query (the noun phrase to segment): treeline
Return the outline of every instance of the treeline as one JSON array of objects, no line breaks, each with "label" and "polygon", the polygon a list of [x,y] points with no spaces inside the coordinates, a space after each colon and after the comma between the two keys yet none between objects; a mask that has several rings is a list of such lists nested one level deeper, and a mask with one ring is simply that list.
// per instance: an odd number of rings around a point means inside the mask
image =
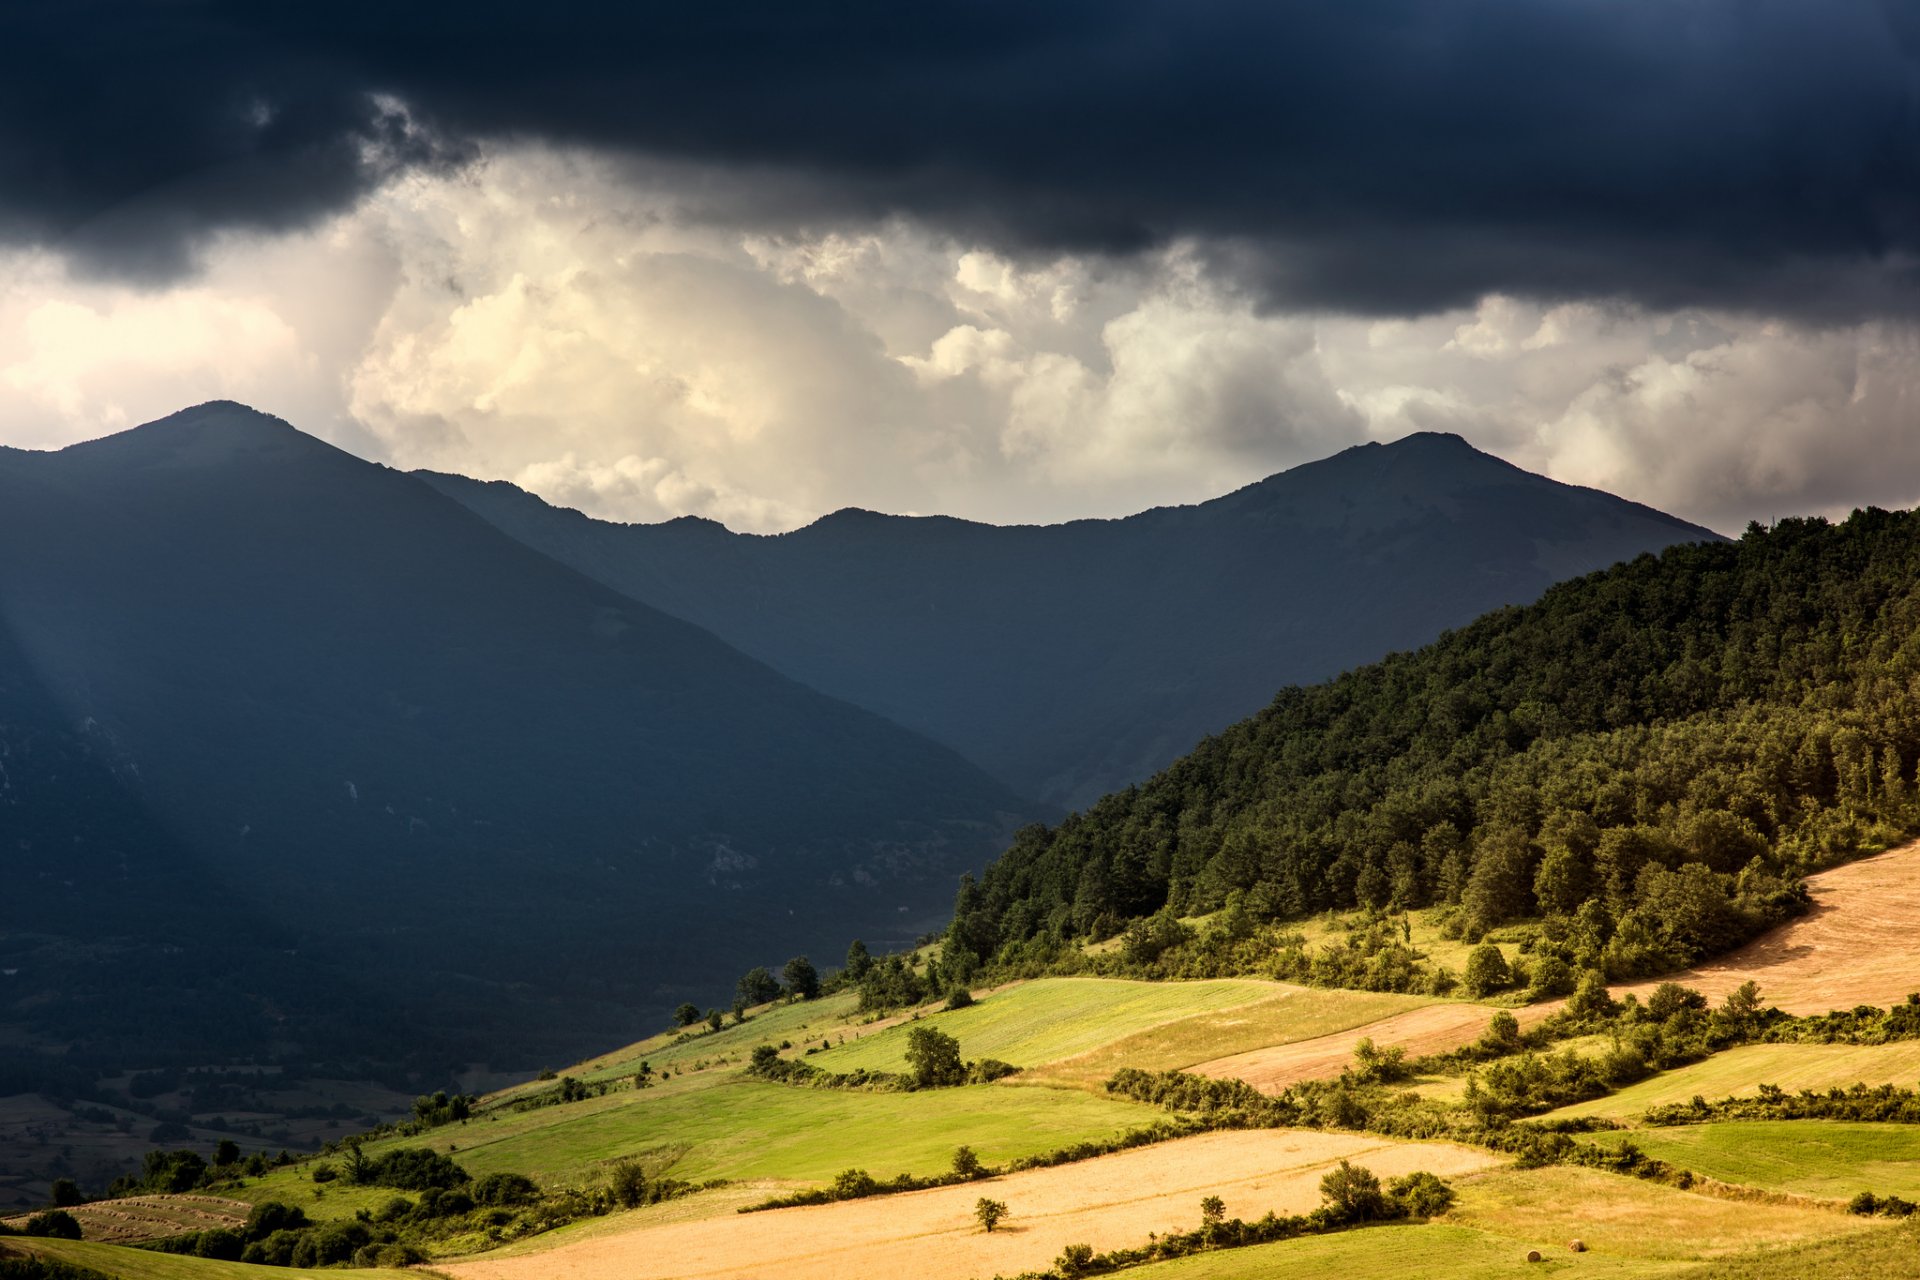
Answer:
[{"label": "treeline", "polygon": [[[1539,953],[1617,978],[1675,969],[1731,947],[1804,908],[1803,874],[1920,830],[1920,515],[1867,510],[1836,526],[1815,518],[1752,528],[1738,542],[1679,547],[1553,588],[1534,606],[1499,611],[1414,653],[1395,656],[1320,686],[1284,689],[1267,710],[1211,739],[1162,773],[1052,827],[1026,827],[978,883],[963,881],[940,961],[945,976],[1019,976],[1078,962],[1078,943],[1125,934],[1122,963],[1144,972],[1230,966],[1245,935],[1183,936],[1177,919],[1233,906],[1248,932],[1331,909],[1448,907],[1450,930],[1473,941],[1508,920],[1543,918]],[[1419,982],[1403,953],[1383,940],[1346,964],[1368,986]]]}]

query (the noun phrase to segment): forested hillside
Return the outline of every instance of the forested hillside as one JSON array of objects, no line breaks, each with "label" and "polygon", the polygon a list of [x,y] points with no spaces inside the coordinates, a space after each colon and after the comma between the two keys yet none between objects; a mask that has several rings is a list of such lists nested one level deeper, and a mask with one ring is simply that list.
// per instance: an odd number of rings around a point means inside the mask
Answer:
[{"label": "forested hillside", "polygon": [[1119,519],[1004,528],[944,517],[902,517],[848,509],[777,537],[740,534],[692,517],[654,525],[616,525],[550,506],[513,486],[423,473],[422,478],[522,541],[634,598],[700,625],[794,679],[864,707],[951,746],[1021,793],[1069,809],[1147,777],[1262,705],[1284,684],[1315,681],[1423,642],[1499,606],[1533,602],[1551,583],[1678,543],[1716,537],[1710,531],[1605,493],[1557,483],[1480,452],[1456,435],[1418,434],[1390,444],[1361,445],[1194,506],[1160,508]]},{"label": "forested hillside", "polygon": [[[1232,963],[1232,933],[1336,907],[1454,906],[1453,927],[1469,939],[1514,918],[1544,916],[1541,952],[1616,977],[1667,969],[1727,948],[1802,907],[1801,874],[1920,829],[1914,777],[1920,738],[1920,515],[1867,510],[1836,526],[1815,518],[1752,528],[1737,543],[1682,546],[1553,588],[1534,606],[1497,612],[1426,647],[1310,688],[1286,688],[1265,711],[1208,741],[1164,772],[1052,827],[1031,826],[959,899],[947,949],[948,970],[988,960],[1010,967],[1074,963],[1066,943],[1112,935],[1135,920],[1125,953],[1135,968],[1188,972]],[[1231,905],[1227,925],[1196,941],[1173,918]],[[1405,967],[1375,958],[1372,986],[1405,981]]]}]

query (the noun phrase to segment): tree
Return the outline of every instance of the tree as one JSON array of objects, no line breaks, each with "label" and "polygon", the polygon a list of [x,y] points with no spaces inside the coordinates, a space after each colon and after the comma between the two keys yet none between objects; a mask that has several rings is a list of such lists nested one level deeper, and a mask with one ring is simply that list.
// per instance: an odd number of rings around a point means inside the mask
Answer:
[{"label": "tree", "polygon": [[957,1040],[933,1027],[918,1024],[910,1030],[905,1055],[915,1082],[920,1088],[964,1084],[966,1072]]},{"label": "tree", "polygon": [[953,1156],[952,1169],[954,1174],[961,1178],[970,1180],[980,1175],[982,1170],[981,1161],[971,1147],[963,1145],[956,1149]]},{"label": "tree", "polygon": [[1321,1190],[1326,1209],[1341,1222],[1365,1222],[1385,1216],[1387,1205],[1379,1180],[1371,1171],[1342,1160],[1336,1168],[1324,1176],[1321,1182]]},{"label": "tree", "polygon": [[683,1001],[674,1012],[674,1020],[677,1027],[685,1028],[693,1025],[702,1019],[700,1011],[693,1003]]},{"label": "tree", "polygon": [[844,972],[848,980],[857,983],[866,977],[874,962],[868,949],[863,941],[856,939],[850,944],[845,961]]},{"label": "tree", "polygon": [[743,975],[737,985],[737,994],[747,1007],[767,1003],[778,998],[781,993],[781,986],[765,966],[756,966]]},{"label": "tree", "polygon": [[78,1221],[64,1209],[53,1209],[31,1216],[21,1229],[26,1236],[74,1240],[80,1240],[83,1232]]},{"label": "tree", "polygon": [[974,1210],[974,1217],[988,1233],[993,1232],[998,1224],[1008,1214],[1008,1206],[1002,1202],[983,1197],[977,1200]]},{"label": "tree", "polygon": [[1224,1200],[1216,1195],[1210,1195],[1202,1199],[1200,1206],[1203,1223],[1210,1226],[1219,1224],[1224,1220],[1225,1212]]},{"label": "tree", "polygon": [[811,1000],[819,997],[821,985],[818,971],[804,954],[789,960],[784,967],[783,974],[787,989],[798,999]]},{"label": "tree", "polygon": [[1407,1215],[1424,1218],[1436,1217],[1446,1212],[1454,1202],[1455,1194],[1450,1185],[1429,1171],[1418,1171],[1393,1180],[1388,1184],[1387,1193],[1389,1200]]},{"label": "tree", "polygon": [[213,1161],[214,1167],[224,1169],[238,1162],[241,1153],[237,1144],[231,1138],[223,1138],[217,1145]]},{"label": "tree", "polygon": [[85,1203],[85,1196],[75,1181],[68,1178],[57,1178],[51,1183],[50,1194],[51,1205],[56,1208],[70,1208]]},{"label": "tree", "polygon": [[1483,997],[1508,985],[1511,981],[1511,974],[1503,954],[1497,946],[1489,943],[1477,947],[1469,956],[1463,976],[1463,983],[1467,994],[1476,998]]},{"label": "tree", "polygon": [[717,1032],[721,1030],[724,1020],[724,1016],[719,1009],[709,1009],[705,1019],[711,1032]]}]

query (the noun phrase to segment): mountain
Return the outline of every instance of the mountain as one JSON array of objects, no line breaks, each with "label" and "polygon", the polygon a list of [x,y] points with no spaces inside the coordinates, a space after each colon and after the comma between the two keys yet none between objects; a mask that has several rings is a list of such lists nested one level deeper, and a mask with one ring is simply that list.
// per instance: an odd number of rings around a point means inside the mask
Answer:
[{"label": "mountain", "polygon": [[614,525],[551,506],[509,484],[422,473],[424,479],[522,541],[629,596],[699,624],[796,680],[874,711],[953,747],[1023,794],[1068,808],[1150,775],[1211,734],[1264,705],[1281,686],[1316,681],[1397,650],[1414,647],[1493,608],[1532,601],[1553,582],[1677,543],[1717,538],[1713,532],[1597,491],[1555,483],[1475,450],[1456,435],[1419,434],[1392,444],[1364,444],[1196,506],[1156,509],[1122,519],[1023,528],[842,510],[789,534],[749,536],[694,517],[650,525]]},{"label": "mountain", "polygon": [[[1165,909],[1154,925],[1133,927],[1112,968],[1134,976],[1213,976],[1248,969],[1384,990],[1438,990],[1426,958],[1403,946],[1396,915],[1347,939],[1338,965],[1302,972],[1297,922],[1329,910],[1445,908],[1453,936],[1470,939],[1522,919],[1539,927],[1529,958],[1541,994],[1562,994],[1581,969],[1616,979],[1668,972],[1720,953],[1806,907],[1803,876],[1920,833],[1920,514],[1863,510],[1837,526],[1815,518],[1752,528],[1737,542],[1682,546],[1554,587],[1534,606],[1497,612],[1414,653],[1397,655],[1316,687],[1285,689],[1266,710],[1209,740],[1150,781],[1115,794],[1050,829],[1031,827],[959,899],[949,963],[986,959],[1028,973],[1077,938],[1101,938]],[[1229,926],[1186,937],[1174,920],[1239,902]],[[1539,982],[1548,960],[1559,961],[1558,981]]]},{"label": "mountain", "polygon": [[[842,947],[850,935],[900,942],[936,918],[961,870],[978,864],[1028,812],[1017,797],[944,746],[781,676],[701,629],[612,591],[510,538],[415,478],[361,461],[243,406],[216,403],[58,453],[0,452],[0,813],[11,880],[36,887],[0,898],[0,936],[43,938],[34,954],[91,956],[109,938],[122,956],[178,954],[177,937],[299,957],[298,971],[342,975],[327,991],[372,990],[360,1031],[333,1052],[370,1052],[387,1008],[428,1027],[446,1054],[518,1064],[649,1025],[682,996],[726,987],[738,966]],[[294,978],[233,1007],[235,1023],[259,1013],[293,1036],[318,1015],[315,997]],[[8,1006],[50,1044],[99,1030],[70,998],[52,1025],[33,1001]],[[15,991],[59,989],[41,966],[11,975]]]}]

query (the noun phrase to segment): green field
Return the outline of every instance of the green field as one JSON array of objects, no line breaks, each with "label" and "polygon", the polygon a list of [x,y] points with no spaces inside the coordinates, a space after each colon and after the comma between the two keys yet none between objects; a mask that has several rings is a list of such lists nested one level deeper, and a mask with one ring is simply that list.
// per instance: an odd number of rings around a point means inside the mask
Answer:
[{"label": "green field", "polygon": [[1862,1083],[1873,1085],[1888,1083],[1911,1087],[1920,1082],[1920,1042],[1905,1041],[1882,1045],[1783,1044],[1738,1046],[1703,1061],[1657,1075],[1610,1096],[1556,1110],[1550,1114],[1555,1118],[1594,1115],[1630,1119],[1653,1107],[1687,1102],[1697,1095],[1711,1101],[1733,1096],[1754,1095],[1762,1083],[1775,1084],[1791,1092]]},{"label": "green field", "polygon": [[1504,1170],[1456,1183],[1460,1198],[1449,1216],[1451,1221],[1539,1247],[1581,1238],[1597,1256],[1635,1257],[1651,1261],[1698,1261],[1886,1228],[1885,1220],[1865,1219],[1823,1208],[1756,1203],[1715,1197],[1594,1170],[1566,1167]]},{"label": "green field", "polygon": [[[995,1058],[1029,1068],[1081,1054],[1151,1028],[1203,1014],[1235,1010],[1299,990],[1282,984],[1253,980],[1222,980],[1154,983],[1092,978],[1058,978],[1033,981],[993,993],[968,1009],[928,1014],[922,1020],[955,1037],[968,1059]],[[905,1069],[904,1051],[911,1023],[879,1031],[808,1059],[825,1070],[844,1071],[859,1069],[894,1071]]]},{"label": "green field", "polygon": [[[119,1280],[286,1280],[290,1276],[308,1274],[287,1268],[261,1266],[163,1254],[120,1246],[76,1241],[8,1239],[3,1247],[22,1246],[29,1252],[95,1270]],[[419,1280],[421,1271],[380,1268],[353,1270],[352,1276],[369,1280]]]},{"label": "green field", "polygon": [[1685,1280],[1806,1280],[1829,1276],[1837,1280],[1911,1280],[1920,1269],[1920,1221],[1905,1225],[1774,1250],[1729,1258],[1683,1273]]},{"label": "green field", "polygon": [[[1162,1117],[1159,1109],[1070,1091],[977,1086],[912,1093],[816,1090],[756,1082],[733,1075],[695,1076],[650,1089],[448,1126],[417,1138],[368,1145],[370,1154],[394,1145],[425,1145],[450,1153],[473,1175],[518,1171],[550,1185],[589,1180],[609,1159],[642,1156],[659,1172],[691,1182],[713,1179],[824,1182],[846,1168],[860,1166],[881,1177],[902,1173],[930,1174],[948,1168],[955,1147],[967,1145],[992,1164],[1142,1127]],[[249,1184],[234,1194],[253,1202],[276,1198],[332,1218],[383,1203],[395,1193],[388,1190],[315,1185],[306,1166],[283,1169]]]},{"label": "green field", "polygon": [[[1694,1270],[1690,1263],[1570,1253],[1563,1248],[1526,1243],[1457,1225],[1435,1223],[1373,1228],[1256,1247],[1202,1254],[1119,1273],[1140,1280],[1323,1280],[1328,1277],[1353,1277],[1357,1280],[1502,1280],[1511,1276],[1587,1276],[1618,1280],[1683,1276]],[[1545,1262],[1530,1266],[1523,1261],[1528,1247],[1541,1247]]]},{"label": "green field", "polygon": [[1727,1183],[1842,1201],[1863,1190],[1920,1199],[1920,1126],[1802,1120],[1729,1122],[1657,1128],[1593,1135],[1600,1143],[1630,1140],[1650,1155]]}]

